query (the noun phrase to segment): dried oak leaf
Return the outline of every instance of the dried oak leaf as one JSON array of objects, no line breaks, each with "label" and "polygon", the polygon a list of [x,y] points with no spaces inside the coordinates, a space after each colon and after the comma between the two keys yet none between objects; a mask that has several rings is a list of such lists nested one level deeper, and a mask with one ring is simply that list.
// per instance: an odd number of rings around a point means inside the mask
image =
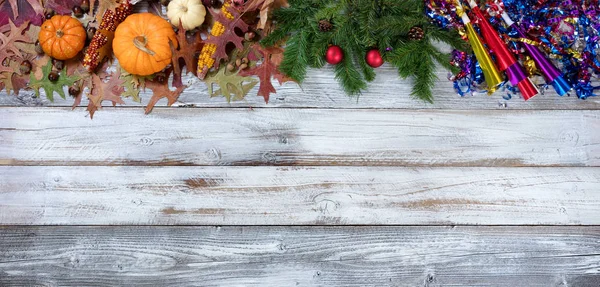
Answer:
[{"label": "dried oak leaf", "polygon": [[43,21],[43,8],[40,0],[5,0],[0,2],[0,26],[3,26],[7,24],[12,21],[18,26],[22,25],[23,23],[30,22],[35,25],[40,26]]},{"label": "dried oak leaf", "polygon": [[[227,74],[226,68],[222,68],[216,73],[209,76],[204,80],[207,86],[209,95],[212,97],[222,96],[226,98],[228,102],[242,100],[258,83],[258,81],[252,77],[245,77],[238,74],[240,73]],[[219,86],[216,91],[214,85]]]},{"label": "dried oak leaf", "polygon": [[292,80],[286,76],[277,69],[281,61],[280,57],[283,53],[283,49],[278,47],[266,48],[262,47],[260,44],[256,44],[252,47],[254,51],[262,55],[262,62],[251,68],[240,72],[240,76],[257,76],[260,81],[258,96],[262,96],[268,104],[270,93],[277,93],[271,81],[272,78],[277,79],[280,85],[288,81]]},{"label": "dried oak leaf", "polygon": [[167,98],[168,102],[168,107],[175,103],[182,92],[187,86],[183,85],[184,86],[178,87],[174,92],[169,89],[168,83],[161,83],[154,81],[146,81],[145,87],[151,89],[153,93],[153,95],[150,100],[147,106],[144,113],[149,114],[160,99]]},{"label": "dried oak leaf", "polygon": [[102,108],[102,101],[111,101],[114,107],[117,103],[120,104],[124,104],[124,103],[120,95],[124,92],[123,81],[117,73],[113,73],[108,81],[103,81],[100,77],[95,74],[92,74],[92,81],[93,85],[91,88],[91,93],[88,94],[89,103],[87,109],[90,113],[90,118],[93,118],[94,113],[99,109]]},{"label": "dried oak leaf", "polygon": [[57,81],[53,82],[48,79],[48,75],[52,72],[52,62],[48,61],[46,65],[42,67],[42,77],[39,79],[36,78],[35,73],[31,73],[30,76],[29,87],[35,90],[36,95],[38,98],[40,94],[39,90],[42,89],[44,90],[47,98],[51,101],[53,101],[53,96],[54,92],[58,93],[64,100],[65,97],[64,88],[72,85],[79,80],[79,76],[69,76],[67,73],[66,68],[60,72],[59,77]]},{"label": "dried oak leaf", "polygon": [[139,78],[132,74],[126,73],[122,70],[121,73],[120,77],[124,82],[123,86],[124,84],[125,91],[122,95],[123,97],[128,98],[133,98],[131,99],[137,102],[141,102],[140,93],[140,82]]},{"label": "dried oak leaf", "polygon": [[247,12],[259,10],[260,14],[260,20],[257,26],[257,29],[270,29],[271,24],[269,20],[270,14],[273,11],[279,8],[288,6],[287,0],[248,0],[244,5],[244,12]]},{"label": "dried oak leaf", "polygon": [[21,62],[27,58],[27,53],[23,53],[20,48],[16,44],[22,43],[26,43],[31,44],[34,42],[28,35],[24,34],[25,30],[29,27],[29,23],[24,23],[18,27],[11,21],[9,24],[10,30],[8,34],[0,33],[0,72],[9,71],[15,71],[8,67],[7,62],[13,60]]},{"label": "dried oak leaf", "polygon": [[[202,41],[200,33],[196,32],[191,43],[187,36],[187,31],[182,28],[181,22],[176,36],[178,43],[178,48],[174,43],[170,42],[172,53],[173,79],[173,87],[179,87],[183,86],[182,80],[181,78],[183,74],[182,68],[185,66],[187,72],[191,72],[195,77],[197,74],[197,60],[195,57],[196,53],[202,49]],[[181,64],[183,61],[183,67]]]},{"label": "dried oak leaf", "polygon": [[[216,50],[213,56],[215,60],[214,68],[218,69],[221,61],[222,60],[228,61],[229,57],[227,53],[227,45],[230,43],[234,44],[237,49],[244,49],[243,40],[244,42],[244,33],[248,31],[249,25],[247,24],[241,19],[242,15],[234,8],[228,9],[234,18],[232,19],[227,18],[223,13],[218,13],[210,9],[208,9],[215,21],[220,23],[225,27],[225,31],[219,36],[209,36],[207,40],[205,40],[205,44],[212,44],[216,45]],[[242,35],[243,36],[239,36],[236,31]]]}]

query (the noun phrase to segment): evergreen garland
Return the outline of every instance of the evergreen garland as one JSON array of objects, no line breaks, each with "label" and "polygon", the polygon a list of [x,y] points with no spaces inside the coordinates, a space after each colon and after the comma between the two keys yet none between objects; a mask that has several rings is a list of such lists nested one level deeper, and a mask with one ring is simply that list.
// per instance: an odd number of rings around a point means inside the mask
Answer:
[{"label": "evergreen garland", "polygon": [[[464,49],[465,43],[455,31],[444,30],[432,24],[425,14],[425,6],[422,0],[289,0],[289,7],[276,10],[272,16],[276,24],[276,29],[262,40],[262,45],[269,47],[284,43],[285,47],[284,59],[279,68],[285,74],[300,83],[305,79],[307,67],[320,68],[325,65],[324,56],[329,45],[339,45],[344,52],[344,60],[334,67],[336,77],[348,95],[356,95],[367,88],[367,83],[374,80],[376,71],[365,62],[365,55],[368,50],[375,48],[379,49],[383,59],[396,67],[401,78],[414,78],[414,85],[411,95],[428,102],[432,102],[433,98],[431,90],[435,82],[435,61],[451,71],[455,68],[449,64],[449,55],[442,52],[434,45],[435,41],[444,42],[457,49]],[[420,27],[424,33],[423,39],[411,39],[408,32],[414,27]],[[318,24],[324,20],[329,21],[334,27],[329,31],[321,31]]]}]

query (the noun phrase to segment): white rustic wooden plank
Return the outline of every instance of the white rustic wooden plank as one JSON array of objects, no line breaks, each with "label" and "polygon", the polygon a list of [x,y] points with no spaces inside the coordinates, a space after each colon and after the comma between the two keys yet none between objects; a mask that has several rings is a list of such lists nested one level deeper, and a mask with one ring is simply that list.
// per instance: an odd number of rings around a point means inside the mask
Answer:
[{"label": "white rustic wooden plank", "polygon": [[600,225],[600,168],[420,168],[354,167],[51,167],[0,167],[0,225],[263,225],[450,225],[454,224],[485,225]]},{"label": "white rustic wooden plank", "polygon": [[[306,81],[301,87],[294,83],[287,83],[280,87],[276,84],[278,93],[271,97],[269,104],[265,104],[263,98],[255,96],[258,86],[251,92],[246,101],[228,103],[222,98],[209,98],[205,84],[192,76],[185,77],[184,82],[190,86],[181,96],[176,106],[195,107],[264,107],[268,108],[283,107],[340,108],[359,108],[452,109],[568,109],[600,109],[600,98],[591,98],[587,100],[580,100],[575,97],[560,97],[554,92],[549,90],[525,103],[520,97],[508,101],[502,98],[507,94],[499,91],[492,96],[481,95],[469,96],[462,98],[455,93],[451,82],[446,79],[448,73],[440,69],[438,73],[439,80],[434,89],[435,101],[434,105],[410,98],[411,80],[398,79],[396,70],[392,67],[386,65],[378,69],[378,77],[359,98],[350,98],[340,89],[331,69],[311,70]],[[33,92],[22,92],[19,96],[0,94],[0,106],[71,106],[73,101],[70,97],[64,100],[57,96],[54,103],[48,101],[45,97],[35,98]],[[148,93],[142,93],[142,104],[130,100],[126,101],[127,106],[145,106],[152,95]],[[157,106],[166,105],[166,101],[162,100]],[[82,106],[87,106],[87,99],[83,99]]]},{"label": "white rustic wooden plank", "polygon": [[0,164],[5,165],[363,165],[428,166],[600,166],[600,111],[523,111],[474,111],[290,109],[158,109],[147,117],[138,109],[106,108],[91,121],[83,111],[72,111],[67,108],[5,108],[0,109]]},{"label": "white rustic wooden plank", "polygon": [[560,286],[595,287],[600,285],[600,229],[595,227],[439,227],[195,227],[0,227],[0,285],[5,286],[276,286],[495,286]]}]

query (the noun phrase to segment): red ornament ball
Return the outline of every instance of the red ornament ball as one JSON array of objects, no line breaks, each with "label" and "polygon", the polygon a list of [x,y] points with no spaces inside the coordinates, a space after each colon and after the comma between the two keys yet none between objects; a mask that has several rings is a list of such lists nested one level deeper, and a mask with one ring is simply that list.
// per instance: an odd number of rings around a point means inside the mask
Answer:
[{"label": "red ornament ball", "polygon": [[327,49],[326,56],[326,61],[330,64],[334,65],[338,64],[343,61],[344,57],[344,55],[343,51],[339,46],[333,45]]},{"label": "red ornament ball", "polygon": [[384,62],[382,57],[378,49],[372,49],[366,53],[365,59],[368,65],[374,68],[377,68],[383,65]]}]

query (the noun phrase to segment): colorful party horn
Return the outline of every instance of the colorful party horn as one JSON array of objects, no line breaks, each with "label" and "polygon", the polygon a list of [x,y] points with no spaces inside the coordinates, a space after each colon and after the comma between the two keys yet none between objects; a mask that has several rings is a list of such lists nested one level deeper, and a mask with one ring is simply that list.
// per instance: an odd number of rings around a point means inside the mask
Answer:
[{"label": "colorful party horn", "polygon": [[468,39],[481,68],[488,86],[488,93],[490,94],[494,92],[499,84],[503,82],[503,77],[494,63],[490,55],[484,46],[481,40],[475,31],[473,27],[471,22],[466,13],[462,13],[461,17],[467,33]]},{"label": "colorful party horn", "polygon": [[[556,91],[560,96],[564,96],[568,91],[572,89],[571,85],[564,79],[563,75],[555,65],[547,58],[544,55],[537,47],[524,41],[522,42],[525,49],[529,54],[532,58],[542,73],[548,83],[552,85]],[[520,37],[525,39],[526,35],[521,28],[512,21],[506,12],[503,11],[501,15],[506,24],[516,30]]]},{"label": "colorful party horn", "polygon": [[474,0],[470,0],[469,3],[472,9],[471,9],[478,21],[477,23],[480,28],[481,33],[487,44],[496,57],[496,64],[500,71],[506,71],[511,84],[518,87],[524,99],[527,100],[533,97],[540,92],[526,75],[522,67],[511,53],[498,34],[484,16],[477,4]]}]

